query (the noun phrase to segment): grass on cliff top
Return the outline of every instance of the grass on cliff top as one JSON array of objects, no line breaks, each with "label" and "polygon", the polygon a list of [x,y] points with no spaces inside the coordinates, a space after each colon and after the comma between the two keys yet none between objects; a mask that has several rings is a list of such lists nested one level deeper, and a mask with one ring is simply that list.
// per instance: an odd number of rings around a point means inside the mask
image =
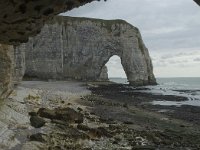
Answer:
[{"label": "grass on cliff top", "polygon": [[54,24],[55,22],[61,24],[64,22],[64,23],[78,21],[90,21],[95,23],[99,23],[110,29],[113,24],[122,24],[127,25],[136,30],[139,31],[139,29],[126,21],[121,19],[109,20],[100,19],[94,18],[78,17],[64,16],[58,16],[54,17],[54,20],[50,21],[49,24]]}]

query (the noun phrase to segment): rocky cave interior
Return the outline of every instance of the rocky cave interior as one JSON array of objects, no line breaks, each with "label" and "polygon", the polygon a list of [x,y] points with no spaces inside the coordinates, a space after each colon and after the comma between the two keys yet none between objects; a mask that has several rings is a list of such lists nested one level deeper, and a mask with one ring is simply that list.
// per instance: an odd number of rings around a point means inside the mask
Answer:
[{"label": "rocky cave interior", "polygon": [[[11,90],[13,85],[14,63],[14,47],[19,44],[28,41],[28,38],[37,35],[40,31],[45,22],[52,19],[52,17],[58,14],[72,9],[93,1],[93,0],[63,0],[55,1],[51,0],[43,1],[33,1],[29,0],[27,1],[21,0],[17,0],[12,1],[2,0],[0,3],[0,10],[1,14],[0,21],[0,44],[1,42],[0,49],[0,97],[4,98],[7,97]],[[199,0],[195,0],[196,3],[199,4]]]},{"label": "rocky cave interior", "polygon": [[[0,103],[3,103],[13,90],[14,85],[17,85],[21,82],[24,75],[28,75],[24,69],[27,64],[25,58],[26,54],[24,50],[31,47],[34,48],[34,39],[42,34],[42,29],[47,22],[50,22],[50,27],[53,20],[54,22],[54,17],[60,13],[68,11],[72,9],[94,1],[95,0],[1,0],[0,3],[0,49]],[[140,50],[139,51],[135,51],[131,54],[133,55],[137,54],[139,60],[134,60],[143,65],[137,67],[134,62],[132,66],[127,65],[125,60],[131,56],[130,53],[124,52],[124,49],[128,51],[130,47],[126,48],[121,48],[120,42],[118,42],[119,32],[114,32],[117,38],[114,39],[114,43],[111,42],[104,46],[105,49],[99,52],[105,52],[107,57],[95,57],[99,58],[100,66],[95,64],[91,70],[95,70],[93,75],[89,70],[88,76],[96,77],[100,75],[105,80],[107,69],[105,65],[114,54],[120,57],[123,68],[126,73],[127,77],[131,82],[132,74],[136,73],[127,67],[142,68],[149,74],[145,76],[138,74],[138,78],[145,79],[146,83],[150,83],[155,84],[155,78],[151,70],[152,67],[151,60],[143,58],[141,59],[143,53],[148,58],[147,50],[142,42],[139,31],[135,28],[125,24],[125,27],[131,30],[134,35],[135,42],[133,47]],[[13,130],[8,130],[8,121],[3,120],[6,115],[12,115],[17,112],[7,106],[13,105],[16,109],[27,114],[24,116],[17,116],[20,118],[9,117],[9,121],[15,120],[29,123],[29,119],[28,112],[24,112],[26,105],[20,98],[18,102],[13,101],[11,104],[1,106],[2,111],[6,112],[1,114],[2,119],[0,122],[2,126],[8,131],[8,135],[5,134],[2,136],[8,136]],[[8,143],[8,147],[12,146],[11,144],[16,144],[14,136],[10,136],[11,142],[9,143],[6,138],[1,140],[2,143]],[[146,121],[150,124],[154,124],[155,118],[142,120],[142,123]],[[52,65],[58,65],[60,62],[55,63],[55,57],[51,57]],[[87,36],[85,37],[80,36],[79,38],[83,38],[84,43],[88,42]],[[35,55],[33,49],[29,49],[30,56]],[[65,141],[68,135],[64,135],[64,141],[58,139],[57,143]],[[76,130],[69,128],[66,133],[70,133]],[[123,109],[127,109],[128,105],[124,103],[122,106]],[[36,52],[42,52],[40,47],[35,47],[38,51]],[[91,53],[87,51],[81,51],[81,54]],[[52,111],[60,111],[60,113],[65,112],[66,110],[55,110]],[[75,117],[80,118],[79,113],[75,113]],[[61,74],[55,74],[55,69],[51,73],[56,76]],[[200,5],[200,0],[193,0],[198,4]],[[68,18],[65,20],[74,21],[73,18]],[[74,111],[72,109],[68,109],[67,111],[72,111],[73,116]],[[82,62],[78,62],[75,60],[75,64],[79,63],[83,65]],[[47,109],[40,110],[43,114]],[[23,125],[16,128],[24,129]],[[105,33],[110,32],[110,30],[105,29]],[[36,55],[44,59],[43,55]],[[38,98],[29,96],[30,100],[32,98],[36,99]],[[30,145],[27,145],[26,149],[30,149]],[[28,66],[30,70],[35,67]],[[116,49],[117,43],[120,49]],[[31,114],[32,119],[35,114]],[[105,134],[105,129],[101,131]],[[42,69],[49,67],[43,66]],[[83,24],[84,25],[85,20],[82,20]],[[82,25],[77,23],[78,27]],[[113,103],[105,102],[107,104],[111,104]],[[1,123],[2,120],[5,121],[5,123]],[[24,42],[26,44],[19,45]],[[66,56],[70,57],[70,53]],[[84,70],[80,70],[85,74]],[[74,76],[73,72],[70,76]],[[107,36],[108,40],[111,37]],[[130,121],[125,123],[130,124]],[[27,135],[24,136],[27,140]],[[65,19],[59,21],[60,23]],[[85,22],[92,22],[91,20]],[[106,33],[102,36],[108,35]],[[127,130],[127,132],[133,132],[131,131]],[[58,26],[61,24],[55,24]],[[51,36],[55,38],[55,35]],[[41,42],[43,41],[39,40],[37,41]],[[69,50],[69,47],[65,50]],[[149,115],[147,112],[145,115]],[[94,130],[95,132],[100,130]],[[73,36],[72,34],[68,37]],[[80,30],[81,33],[83,30]],[[145,83],[142,83],[143,86]],[[90,64],[92,64],[90,60]],[[159,119],[159,121],[163,118]]]}]

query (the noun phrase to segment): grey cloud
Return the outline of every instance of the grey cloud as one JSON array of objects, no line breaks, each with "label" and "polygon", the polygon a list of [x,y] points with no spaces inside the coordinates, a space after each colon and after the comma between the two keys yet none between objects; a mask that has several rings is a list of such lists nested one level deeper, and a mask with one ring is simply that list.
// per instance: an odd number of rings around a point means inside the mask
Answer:
[{"label": "grey cloud", "polygon": [[178,57],[187,56],[192,56],[198,54],[197,52],[186,52],[188,53],[184,52],[181,52],[174,55]]},{"label": "grey cloud", "polygon": [[[174,53],[159,55],[161,56],[156,58],[158,59],[163,60],[171,59],[169,60],[173,59],[177,59],[175,60],[186,57],[191,57],[189,56],[195,57],[196,55],[200,55],[200,52],[194,51],[190,52],[177,52],[179,53],[175,52]],[[186,62],[186,61],[187,60],[183,61]]]},{"label": "grey cloud", "polygon": [[178,60],[180,61],[175,60],[171,60],[169,61],[168,62],[168,63],[173,65],[178,64],[184,64],[188,62],[188,60]]},{"label": "grey cloud", "polygon": [[[78,16],[93,17],[107,19],[124,19],[136,26],[140,29],[145,42],[150,51],[162,51],[163,49],[167,49],[172,50],[176,48],[195,48],[200,47],[200,35],[199,37],[200,29],[200,10],[198,6],[194,2],[190,0],[186,1],[180,0],[173,1],[175,0],[139,0],[110,0],[106,2],[94,2],[78,9],[64,14],[67,15]],[[152,32],[156,30],[156,33]]]},{"label": "grey cloud", "polygon": [[[189,66],[192,67],[191,62],[199,62],[198,56],[200,51],[200,12],[199,6],[195,4],[192,0],[110,0],[106,2],[95,2],[63,14],[65,15],[83,17],[89,17],[105,19],[123,19],[127,21],[140,29],[145,44],[149,50],[151,55],[156,53],[158,55],[153,56],[153,60],[154,68],[160,67],[165,68],[171,66],[177,66],[177,72],[180,67],[185,67]],[[113,60],[112,65],[120,64],[120,60]],[[183,49],[182,53],[179,51]],[[195,53],[193,49],[197,50]],[[187,57],[188,59],[183,58]],[[188,49],[186,51],[184,49]]]},{"label": "grey cloud", "polygon": [[185,58],[187,59],[183,59],[181,58],[180,60],[179,56],[167,54],[166,55],[158,57],[156,57],[158,58],[153,60],[154,67],[164,67],[171,66],[175,66],[175,65],[179,67],[181,64],[184,64],[184,66],[188,66],[186,65],[189,64],[193,61],[192,60]]},{"label": "grey cloud", "polygon": [[167,63],[163,62],[157,62],[153,63],[154,65],[154,67],[166,67],[167,65]]},{"label": "grey cloud", "polygon": [[199,62],[200,62],[200,58],[195,58],[194,61]]},{"label": "grey cloud", "polygon": [[161,55],[161,59],[168,59],[174,57],[174,55],[172,54],[166,54],[162,56]]}]

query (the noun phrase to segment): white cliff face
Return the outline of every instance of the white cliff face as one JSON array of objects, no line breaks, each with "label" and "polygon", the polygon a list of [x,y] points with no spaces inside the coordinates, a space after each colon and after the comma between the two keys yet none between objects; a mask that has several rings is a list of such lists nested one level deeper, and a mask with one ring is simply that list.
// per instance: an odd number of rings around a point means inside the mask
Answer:
[{"label": "white cliff face", "polygon": [[30,39],[28,43],[21,47],[22,51],[25,47],[26,55],[26,76],[35,77],[46,79],[52,78],[59,79],[63,79],[68,78],[84,80],[97,80],[100,76],[102,69],[108,61],[113,55],[118,55],[121,59],[121,61],[129,82],[134,85],[143,85],[154,84],[156,83],[153,71],[151,60],[148,51],[143,42],[139,30],[126,22],[122,20],[114,20],[108,21],[95,19],[83,18],[64,17],[58,16],[52,21],[47,23],[40,34],[35,37]]},{"label": "white cliff face", "polygon": [[1,61],[0,66],[0,98],[4,98],[11,92],[12,82],[11,84],[12,79],[13,65],[14,61],[13,60],[14,55],[13,54],[14,50],[13,46],[6,45],[2,44],[0,44],[0,63]]},{"label": "white cliff face", "polygon": [[14,62],[12,66],[13,66],[12,80],[13,84],[16,84],[20,83],[20,80],[21,82],[25,72],[25,51],[23,49],[19,49],[19,47],[14,47],[13,52],[13,62]]},{"label": "white cliff face", "polygon": [[100,75],[98,79],[100,81],[109,81],[108,75],[108,71],[107,66],[104,66],[101,71]]},{"label": "white cliff face", "polygon": [[24,63],[22,62],[24,56],[23,52],[14,49],[12,45],[19,45],[20,43],[27,42],[29,37],[37,35],[40,31],[43,26],[44,22],[50,19],[54,16],[62,12],[68,11],[72,9],[88,3],[94,0],[75,0],[71,1],[67,0],[61,0],[57,1],[53,0],[38,1],[28,0],[1,0],[0,3],[0,44],[0,98],[3,98],[8,95],[12,89],[13,83],[21,79],[23,74],[23,67]]},{"label": "white cliff face", "polygon": [[4,98],[8,96],[12,90],[12,88],[14,84],[18,84],[22,79],[25,72],[25,51],[21,50],[23,49],[14,48],[13,46],[9,45],[0,44],[0,83],[0,98]]}]

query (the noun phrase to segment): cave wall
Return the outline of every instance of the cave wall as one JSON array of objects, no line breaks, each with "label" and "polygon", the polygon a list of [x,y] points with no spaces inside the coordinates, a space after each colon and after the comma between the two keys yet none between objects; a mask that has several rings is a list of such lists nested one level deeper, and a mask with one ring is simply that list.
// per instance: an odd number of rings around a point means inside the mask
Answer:
[{"label": "cave wall", "polygon": [[12,82],[11,84],[12,79],[12,75],[14,63],[14,50],[13,46],[8,45],[0,44],[0,98],[4,98],[8,96],[11,91],[12,87]]},{"label": "cave wall", "polygon": [[193,0],[199,5],[200,5],[200,0]]},{"label": "cave wall", "polygon": [[101,70],[100,76],[99,76],[97,80],[100,81],[109,81],[108,74],[108,70],[107,66],[104,66]]},{"label": "cave wall", "polygon": [[40,34],[35,37],[30,39],[21,49],[25,48],[26,54],[26,76],[32,77],[31,76],[43,79],[66,79],[91,80],[97,80],[100,76],[102,69],[108,61],[113,55],[118,55],[121,59],[121,61],[129,82],[134,85],[143,85],[154,84],[156,83],[150,56],[149,55],[148,50],[143,43],[142,38],[138,29],[130,24],[122,20],[111,20],[109,21],[97,19],[66,17],[59,16],[45,25]]},{"label": "cave wall", "polygon": [[93,1],[95,0],[1,0],[0,3],[0,43],[11,45],[16,45],[23,42],[27,42],[29,37],[37,34],[41,31],[40,30],[44,24],[44,22],[50,19],[54,16],[62,12],[67,11]]}]

